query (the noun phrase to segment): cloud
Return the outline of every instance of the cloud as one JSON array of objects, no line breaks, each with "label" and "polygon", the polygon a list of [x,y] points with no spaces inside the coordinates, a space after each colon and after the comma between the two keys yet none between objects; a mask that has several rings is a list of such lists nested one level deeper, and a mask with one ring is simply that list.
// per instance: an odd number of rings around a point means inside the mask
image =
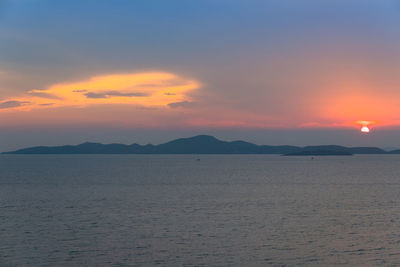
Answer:
[{"label": "cloud", "polygon": [[42,106],[51,106],[55,104],[53,103],[45,103],[41,104],[38,105]]},{"label": "cloud", "polygon": [[[116,105],[120,104],[147,107],[167,107],[172,103],[181,103],[180,105],[189,105],[186,102],[190,103],[191,99],[188,93],[199,88],[200,84],[198,81],[184,78],[178,75],[166,72],[140,72],[135,73],[104,75],[91,77],[85,80],[67,83],[54,84],[43,90],[32,90],[19,97],[14,96],[4,100],[1,109],[30,110],[34,109],[73,106],[85,107],[91,105],[104,105],[111,104]],[[178,107],[179,104],[173,104],[172,107]],[[51,105],[49,105],[49,99],[51,99]]]},{"label": "cloud", "polygon": [[168,106],[172,108],[185,108],[192,107],[196,104],[195,102],[185,101],[180,101],[182,102],[177,102],[169,103]]},{"label": "cloud", "polygon": [[108,98],[113,96],[130,97],[144,97],[149,95],[150,94],[138,92],[126,93],[121,92],[117,91],[108,91],[110,92],[99,93],[89,92],[84,95],[88,98]]},{"label": "cloud", "polygon": [[30,104],[32,103],[27,101],[22,101],[8,100],[10,101],[5,101],[1,103],[0,104],[0,109],[5,109],[19,107]]},{"label": "cloud", "polygon": [[84,95],[88,98],[107,98],[107,95],[102,93],[96,93],[90,92],[85,94]]}]

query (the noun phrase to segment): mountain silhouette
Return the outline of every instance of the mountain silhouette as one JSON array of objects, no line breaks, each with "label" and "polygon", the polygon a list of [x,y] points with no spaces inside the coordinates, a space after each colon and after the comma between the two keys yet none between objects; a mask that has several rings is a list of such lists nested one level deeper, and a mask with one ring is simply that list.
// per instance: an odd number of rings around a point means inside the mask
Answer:
[{"label": "mountain silhouette", "polygon": [[[229,142],[220,140],[212,136],[206,135],[200,135],[188,138],[182,138],[158,145],[149,144],[145,145],[134,144],[130,145],[118,144],[106,144],[86,142],[78,145],[52,146],[41,146],[26,148],[14,151],[6,152],[2,154],[291,154],[304,155],[309,154],[314,151],[323,151],[323,155],[356,154],[382,154],[391,153],[375,147],[349,147],[330,145],[301,147],[285,145],[278,146],[258,145],[243,141],[235,141]],[[395,154],[397,151],[393,151]]]}]

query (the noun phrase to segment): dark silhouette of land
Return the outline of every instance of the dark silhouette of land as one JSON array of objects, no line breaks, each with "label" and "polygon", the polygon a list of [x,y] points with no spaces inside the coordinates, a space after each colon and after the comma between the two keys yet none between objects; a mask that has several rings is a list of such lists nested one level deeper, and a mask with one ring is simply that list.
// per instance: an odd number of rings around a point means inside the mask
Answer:
[{"label": "dark silhouette of land", "polygon": [[332,145],[312,146],[301,147],[285,145],[278,146],[258,145],[243,141],[238,141],[228,142],[219,140],[212,136],[204,135],[194,136],[195,137],[177,139],[169,142],[158,145],[149,144],[145,145],[134,144],[130,145],[118,144],[84,143],[77,145],[56,146],[52,147],[46,146],[31,147],[9,152],[3,152],[3,154],[264,154],[303,155],[341,155],[364,154],[400,154],[400,150],[396,150],[388,152],[382,149],[375,147],[348,147]]}]

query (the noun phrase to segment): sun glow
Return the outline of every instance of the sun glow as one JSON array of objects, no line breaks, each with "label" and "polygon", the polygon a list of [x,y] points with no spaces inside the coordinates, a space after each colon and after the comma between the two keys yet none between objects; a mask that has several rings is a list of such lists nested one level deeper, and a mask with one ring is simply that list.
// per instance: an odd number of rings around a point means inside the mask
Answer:
[{"label": "sun glow", "polygon": [[[343,122],[343,124],[348,124],[348,126],[352,126],[356,125],[361,127],[375,125],[378,121],[380,126],[393,125],[393,121],[398,121],[398,118],[400,103],[398,99],[390,94],[380,94],[368,92],[363,93],[361,89],[356,87],[354,90],[350,88],[348,93],[332,93],[332,95],[326,96],[321,96],[321,100],[318,105],[320,110],[319,113],[326,119],[337,122]],[[366,87],[365,91],[373,91],[367,87]],[[368,120],[359,120],[359,118],[368,118]],[[350,93],[353,90],[356,92]]]},{"label": "sun glow", "polygon": [[365,133],[369,133],[370,131],[370,130],[367,126],[363,126],[361,129],[361,132]]},{"label": "sun glow", "polygon": [[363,120],[355,122],[360,125],[361,125],[361,132],[364,133],[369,133],[370,131],[370,125],[375,124],[375,122]]}]

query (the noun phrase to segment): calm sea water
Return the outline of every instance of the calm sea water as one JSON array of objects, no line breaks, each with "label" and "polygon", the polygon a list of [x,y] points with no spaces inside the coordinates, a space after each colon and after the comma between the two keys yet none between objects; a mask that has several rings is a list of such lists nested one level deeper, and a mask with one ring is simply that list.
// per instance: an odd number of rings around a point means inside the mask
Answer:
[{"label": "calm sea water", "polygon": [[354,266],[387,265],[400,265],[400,156],[314,157],[289,157],[257,155],[145,155],[79,155],[11,156],[1,155],[0,160],[0,266],[183,266],[202,265],[213,266],[350,265]]}]

